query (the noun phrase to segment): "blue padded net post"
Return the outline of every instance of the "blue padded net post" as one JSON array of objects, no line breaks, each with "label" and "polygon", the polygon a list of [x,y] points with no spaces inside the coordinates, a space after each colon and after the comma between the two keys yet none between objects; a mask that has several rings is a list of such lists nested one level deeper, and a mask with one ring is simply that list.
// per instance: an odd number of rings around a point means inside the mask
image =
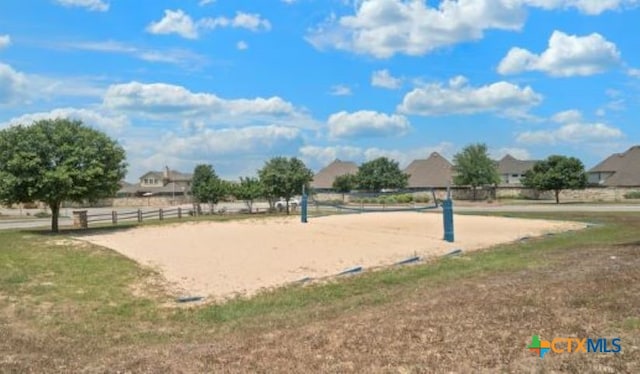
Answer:
[{"label": "blue padded net post", "polygon": [[443,210],[444,232],[444,240],[448,242],[454,242],[454,234],[453,211],[453,202],[451,198],[449,191],[447,197],[442,203]]},{"label": "blue padded net post", "polygon": [[308,197],[305,192],[305,194],[302,195],[301,202],[301,222],[303,223],[307,223],[307,215],[308,201]]}]

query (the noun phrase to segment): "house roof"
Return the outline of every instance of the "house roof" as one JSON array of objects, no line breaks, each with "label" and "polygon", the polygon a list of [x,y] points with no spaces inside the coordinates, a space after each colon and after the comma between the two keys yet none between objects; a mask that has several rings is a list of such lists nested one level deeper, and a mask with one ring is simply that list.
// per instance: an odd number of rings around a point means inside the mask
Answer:
[{"label": "house roof", "polygon": [[589,173],[604,173],[602,172],[614,173],[604,181],[603,185],[608,186],[640,186],[640,146],[633,146],[623,153],[619,153],[613,154],[589,170]]},{"label": "house roof", "polygon": [[[143,187],[138,184],[132,184],[124,186],[117,192],[120,194],[131,194],[151,192],[152,193],[159,193],[186,192],[190,192],[190,187],[186,187],[183,185],[179,185],[172,182],[160,187]],[[173,188],[175,184],[175,189]]]},{"label": "house roof", "polygon": [[358,166],[355,162],[343,161],[337,159],[322,169],[315,175],[311,184],[312,188],[325,189],[331,189],[334,181],[337,176],[349,174],[356,174],[358,171]]},{"label": "house roof", "polygon": [[528,170],[532,169],[537,161],[533,160],[520,160],[515,158],[509,154],[506,154],[502,159],[498,161],[498,166],[497,166],[499,174],[524,174]]},{"label": "house roof", "polygon": [[[170,180],[181,181],[192,181],[193,174],[188,173],[184,173],[174,170],[169,170],[168,175]],[[139,179],[142,179],[151,177],[156,179],[163,180],[166,172],[160,171],[149,171],[141,176]]]},{"label": "house roof", "polygon": [[405,169],[404,172],[410,175],[408,183],[409,188],[443,187],[447,187],[452,183],[453,167],[451,163],[437,152],[433,152],[427,159],[421,159],[412,161]]}]

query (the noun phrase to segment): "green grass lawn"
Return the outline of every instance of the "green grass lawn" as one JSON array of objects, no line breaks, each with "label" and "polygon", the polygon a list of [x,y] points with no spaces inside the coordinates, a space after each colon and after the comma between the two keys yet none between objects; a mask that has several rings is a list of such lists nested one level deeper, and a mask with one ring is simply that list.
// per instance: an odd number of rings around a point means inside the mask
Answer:
[{"label": "green grass lawn", "polygon": [[[51,235],[43,231],[0,231],[0,331],[6,338],[0,346],[16,355],[43,352],[49,355],[59,354],[58,349],[75,350],[85,357],[99,357],[113,347],[128,346],[148,347],[158,344],[193,344],[214,339],[224,339],[225,334],[242,334],[269,329],[300,327],[315,321],[329,321],[356,310],[371,310],[412,300],[417,290],[437,289],[461,282],[480,282],[491,277],[539,270],[551,266],[566,254],[590,248],[640,244],[640,216],[628,213],[597,214],[589,213],[517,214],[510,213],[502,216],[579,220],[600,224],[584,230],[500,246],[464,255],[459,258],[443,259],[425,264],[375,271],[331,282],[306,286],[292,286],[261,294],[249,299],[236,299],[225,303],[196,306],[178,305],[164,286],[159,275],[110,250],[72,240],[66,235],[78,233],[71,230],[60,235]],[[619,320],[611,321],[609,325],[640,333],[640,313],[626,310]],[[238,219],[232,216],[217,216],[213,219]],[[110,230],[115,228],[103,227],[95,230]],[[167,220],[160,224],[172,223],[176,220]]]}]

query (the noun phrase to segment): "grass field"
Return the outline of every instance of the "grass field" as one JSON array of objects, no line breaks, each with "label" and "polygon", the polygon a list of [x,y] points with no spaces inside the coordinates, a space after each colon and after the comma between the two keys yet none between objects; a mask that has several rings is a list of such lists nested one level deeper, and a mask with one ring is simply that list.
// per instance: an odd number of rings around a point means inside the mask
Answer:
[{"label": "grass field", "polygon": [[[604,224],[586,230],[512,244],[432,263],[364,274],[337,282],[306,287],[293,287],[219,305],[177,306],[164,289],[158,275],[109,250],[69,240],[65,235],[54,236],[35,231],[0,232],[0,372],[439,372],[640,372],[640,216],[636,214],[526,214],[535,218],[575,219]],[[621,354],[549,354],[542,360],[525,349],[535,333],[547,340],[557,336],[621,338]]]}]

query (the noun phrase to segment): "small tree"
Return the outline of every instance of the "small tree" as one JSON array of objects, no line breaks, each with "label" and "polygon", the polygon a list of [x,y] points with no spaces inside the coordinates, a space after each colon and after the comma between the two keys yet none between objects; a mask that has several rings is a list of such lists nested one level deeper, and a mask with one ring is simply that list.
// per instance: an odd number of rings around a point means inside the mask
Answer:
[{"label": "small tree", "polygon": [[290,214],[289,206],[289,202],[293,196],[301,194],[303,186],[308,187],[309,182],[313,179],[313,172],[305,166],[302,161],[294,157],[290,158],[282,157],[274,157],[265,163],[265,165],[258,172],[260,180],[264,189],[265,195],[270,198],[283,198],[286,203],[286,213]]},{"label": "small tree", "polygon": [[227,190],[225,182],[221,180],[216,174],[211,164],[200,164],[195,167],[192,182],[191,190],[198,206],[198,211],[201,211],[200,204],[205,203],[209,204],[210,212],[214,212],[214,206],[227,194]]},{"label": "small tree", "polygon": [[36,121],[30,126],[13,126],[0,131],[0,201],[6,204],[42,201],[48,205],[52,212],[51,228],[53,232],[58,232],[58,222],[61,203],[65,201],[81,202],[86,201],[93,202],[101,198],[114,196],[126,172],[125,153],[122,147],[103,133],[86,126],[80,121],[59,118]]},{"label": "small tree", "polygon": [[454,156],[454,168],[457,173],[454,178],[455,185],[466,185],[471,186],[473,193],[473,200],[477,199],[477,187],[488,185],[494,186],[500,182],[500,179],[496,162],[491,159],[488,154],[487,145],[479,143],[466,146],[463,150]]},{"label": "small tree", "polygon": [[343,175],[339,175],[333,180],[332,188],[336,191],[342,194],[342,199],[344,203],[345,197],[345,193],[348,193],[355,189],[357,185],[357,180],[355,175],[351,174],[345,174]]},{"label": "small tree", "polygon": [[399,167],[398,162],[389,159],[385,157],[381,157],[362,164],[359,168],[356,177],[358,184],[358,188],[370,191],[379,191],[383,189],[392,189],[403,188],[408,185],[409,174],[403,173]]},{"label": "small tree", "polygon": [[247,206],[250,213],[253,212],[253,206],[254,200],[259,198],[264,195],[263,187],[258,178],[246,177],[241,177],[239,183],[234,184],[232,194],[236,199],[243,200]]},{"label": "small tree", "polygon": [[521,183],[526,187],[535,189],[539,191],[554,191],[556,203],[558,204],[560,191],[566,189],[584,189],[587,185],[587,176],[585,172],[583,163],[578,158],[557,155],[553,155],[544,160],[536,163],[533,168],[525,173]]}]

